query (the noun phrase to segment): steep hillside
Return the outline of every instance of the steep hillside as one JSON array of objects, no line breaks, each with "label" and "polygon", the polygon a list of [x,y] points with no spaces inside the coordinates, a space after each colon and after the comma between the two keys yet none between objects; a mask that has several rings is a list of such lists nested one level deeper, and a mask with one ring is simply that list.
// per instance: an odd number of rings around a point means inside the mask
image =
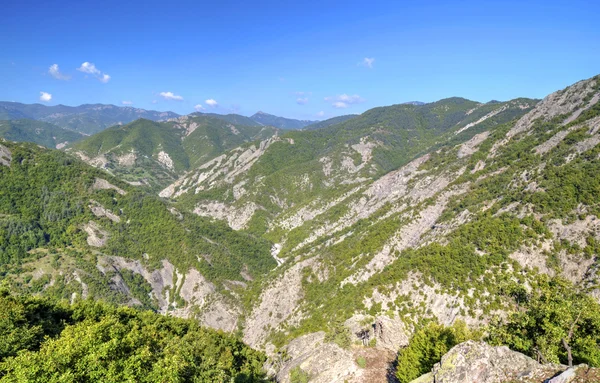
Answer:
[{"label": "steep hillside", "polygon": [[27,119],[21,119],[17,120],[0,120],[0,137],[10,141],[23,142],[33,142],[51,148],[62,148],[71,143],[81,140],[84,136],[79,133],[61,128],[55,125],[39,121]]},{"label": "steep hillside", "polygon": [[248,281],[257,280],[277,264],[269,253],[270,245],[266,240],[233,231],[224,224],[179,211],[161,201],[111,177],[102,170],[96,169],[59,151],[43,149],[35,145],[1,142],[0,147],[0,272],[3,284],[15,292],[40,293],[53,297],[72,300],[89,297],[121,304],[136,305],[179,316],[195,316],[206,325],[231,331],[237,327],[240,303],[239,296]]},{"label": "steep hillside", "polygon": [[[376,108],[346,122],[316,131],[290,132],[276,138],[240,147],[195,169],[161,192],[162,197],[175,197],[184,205],[200,214],[227,220],[233,228],[247,227],[262,233],[269,231],[283,233],[297,226],[305,218],[316,216],[338,199],[355,193],[387,172],[405,164],[418,155],[449,139],[459,142],[466,140],[485,129],[511,120],[523,114],[536,103],[531,100],[514,100],[503,104],[483,105],[463,99],[449,99],[422,106],[404,105]],[[296,223],[273,220],[282,213]],[[280,241],[275,235],[273,240]]]},{"label": "steep hillside", "polygon": [[[600,76],[576,83],[541,100],[520,99],[482,104],[457,97],[421,105],[404,104],[372,109],[359,116],[319,130],[279,133],[272,128],[238,126],[209,116],[188,116],[161,124],[142,120],[124,127],[117,127],[74,146],[115,169],[123,155],[143,171],[150,169],[140,158],[166,168],[165,157],[173,161],[171,178],[180,177],[153,198],[60,152],[3,142],[0,153],[0,238],[1,272],[14,290],[71,298],[91,296],[195,318],[212,327],[242,331],[244,342],[269,354],[268,366],[279,381],[383,381],[389,364],[409,360],[396,375],[411,379],[431,370],[435,360],[459,342],[481,338],[484,325],[489,343],[505,344],[533,358],[600,365],[599,275],[600,223]],[[423,347],[426,363],[414,366]],[[169,151],[183,153],[178,166]],[[421,381],[428,381],[442,370],[435,370]],[[482,346],[484,352],[505,353]]]},{"label": "steep hillside", "polygon": [[301,129],[318,121],[316,121],[291,119],[272,115],[261,111],[259,111],[250,117],[250,119],[261,125],[266,126],[271,126],[282,129],[287,130],[294,130]]},{"label": "steep hillside", "polygon": [[[597,242],[600,238],[598,223],[598,198],[599,144],[600,84],[595,77],[549,96],[518,121],[482,129],[473,126],[478,133],[460,144],[448,143],[344,196],[283,215],[271,225],[267,235],[280,241],[281,251],[278,255],[284,262],[265,286],[247,322],[245,335],[248,342],[258,344],[270,340],[276,342],[319,329],[334,329],[336,323],[381,322],[383,327],[377,341],[386,340],[386,322],[389,329],[403,328],[408,332],[421,321],[431,317],[447,325],[460,318],[472,325],[485,323],[499,310],[510,310],[513,300],[505,289],[511,282],[530,283],[538,272],[563,276],[581,288],[589,288],[596,297]],[[396,329],[395,336],[388,332],[386,342],[396,342],[396,347],[405,341]],[[265,316],[272,309],[277,315]]]},{"label": "steep hillside", "polygon": [[194,167],[246,142],[273,136],[277,133],[276,129],[268,127],[235,125],[220,119],[208,116],[193,116],[189,115],[164,122],[157,122],[141,119],[124,126],[115,126],[82,141],[73,146],[72,151],[85,161],[95,166],[103,168],[129,182],[138,185],[146,185],[153,188],[165,186],[189,169]]},{"label": "steep hillside", "polygon": [[374,341],[378,348],[396,350],[407,343],[410,333],[430,319],[448,325],[459,319],[474,327],[489,323],[497,314],[515,309],[515,285],[537,286],[540,274],[567,279],[575,288],[598,298],[597,277],[600,230],[598,223],[600,156],[600,78],[592,78],[555,93],[540,102],[525,99],[481,104],[458,98],[422,105],[400,105],[374,109],[350,120],[318,131],[288,133],[256,144],[244,145],[191,171],[160,193],[199,215],[224,220],[234,229],[247,229],[276,243],[272,252],[279,265],[260,286],[247,291],[248,307],[244,329],[245,341],[256,347],[283,347],[303,360],[326,360],[332,349],[326,343],[347,335],[351,342]]},{"label": "steep hillside", "polygon": [[0,119],[9,120],[27,118],[51,123],[65,129],[76,131],[87,135],[96,133],[108,127],[119,124],[125,124],[140,118],[143,118],[156,121],[178,117],[178,115],[172,112],[159,112],[130,107],[118,107],[113,105],[95,104],[86,104],[75,107],[65,106],[66,105],[47,106],[39,104],[24,104],[12,102],[0,102]]}]

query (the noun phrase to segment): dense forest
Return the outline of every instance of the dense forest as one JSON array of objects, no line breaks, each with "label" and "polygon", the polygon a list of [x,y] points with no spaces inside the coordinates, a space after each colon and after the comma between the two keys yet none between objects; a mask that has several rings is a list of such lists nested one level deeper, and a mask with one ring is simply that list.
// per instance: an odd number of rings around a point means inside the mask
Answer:
[{"label": "dense forest", "polygon": [[196,321],[170,317],[125,307],[118,307],[90,300],[71,305],[42,298],[11,295],[7,290],[1,289],[0,297],[0,382],[122,382],[126,381],[145,382],[228,382],[246,383],[265,381],[262,369],[265,357],[262,353],[251,349],[233,335],[200,327]]}]

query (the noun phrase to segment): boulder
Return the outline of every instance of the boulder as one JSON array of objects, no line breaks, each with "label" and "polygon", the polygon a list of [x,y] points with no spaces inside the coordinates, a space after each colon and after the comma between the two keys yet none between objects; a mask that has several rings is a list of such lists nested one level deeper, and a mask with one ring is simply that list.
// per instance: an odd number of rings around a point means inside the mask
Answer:
[{"label": "boulder", "polygon": [[431,373],[423,376],[412,382],[413,383],[503,383],[536,375],[544,367],[534,360],[520,353],[511,350],[504,346],[494,347],[483,342],[467,341],[456,346],[443,356],[440,362],[435,365]]}]

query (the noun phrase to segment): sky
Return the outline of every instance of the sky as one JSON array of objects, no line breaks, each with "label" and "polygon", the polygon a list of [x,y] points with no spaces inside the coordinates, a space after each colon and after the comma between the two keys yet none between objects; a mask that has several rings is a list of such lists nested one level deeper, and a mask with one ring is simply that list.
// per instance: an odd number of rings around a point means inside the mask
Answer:
[{"label": "sky", "polygon": [[260,111],[292,118],[319,120],[345,114],[361,113],[371,108],[416,100],[426,102],[457,96],[483,102],[521,97],[541,98],[554,91],[600,73],[600,1],[400,1],[200,1],[56,1],[4,0],[0,21],[0,100],[27,103],[78,105],[88,103],[103,103],[187,114],[196,111],[250,115]]}]

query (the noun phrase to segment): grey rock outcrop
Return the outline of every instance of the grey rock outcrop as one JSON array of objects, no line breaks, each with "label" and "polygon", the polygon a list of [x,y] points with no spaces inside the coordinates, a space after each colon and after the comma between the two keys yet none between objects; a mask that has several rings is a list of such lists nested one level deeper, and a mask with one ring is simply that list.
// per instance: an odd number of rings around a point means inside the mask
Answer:
[{"label": "grey rock outcrop", "polygon": [[126,191],[114,185],[113,185],[106,180],[100,178],[96,178],[94,184],[92,185],[92,189],[95,190],[115,190],[118,194],[122,195],[126,195]]},{"label": "grey rock outcrop", "polygon": [[0,165],[10,166],[12,158],[11,151],[6,147],[2,145],[0,145]]},{"label": "grey rock outcrop", "polygon": [[120,217],[115,214],[111,211],[107,209],[95,200],[90,200],[90,204],[89,207],[93,214],[97,217],[105,217],[116,223],[120,222]]},{"label": "grey rock outcrop", "polygon": [[102,227],[93,221],[89,221],[87,224],[83,225],[83,230],[88,234],[87,241],[88,245],[95,247],[103,247],[109,239],[109,233],[101,228]]},{"label": "grey rock outcrop", "polygon": [[551,364],[541,364],[523,354],[511,350],[504,346],[494,347],[483,342],[467,341],[452,348],[433,368],[431,372],[418,378],[410,383],[511,383],[515,382],[536,383],[560,383],[583,382],[598,382],[600,370],[581,365],[568,369],[564,366]]},{"label": "grey rock outcrop", "polygon": [[540,364],[523,354],[512,351],[506,347],[494,347],[482,342],[468,341],[456,346],[443,356],[439,364],[434,365],[432,373],[435,383],[465,383],[469,382],[490,383],[500,383],[510,379],[514,379],[541,368]]},{"label": "grey rock outcrop", "polygon": [[286,350],[289,360],[282,365],[277,374],[277,381],[284,383],[290,382],[290,372],[298,367],[310,377],[310,383],[354,382],[358,382],[362,371],[356,363],[352,352],[341,348],[335,344],[325,342],[325,332],[318,332],[296,338],[287,346]]},{"label": "grey rock outcrop", "polygon": [[361,341],[366,345],[375,340],[377,347],[387,349],[396,352],[400,348],[408,345],[409,339],[409,334],[403,321],[399,317],[392,318],[382,315],[375,317],[371,317],[360,314],[356,314],[344,323],[348,329],[352,337],[351,339],[356,342]]}]

